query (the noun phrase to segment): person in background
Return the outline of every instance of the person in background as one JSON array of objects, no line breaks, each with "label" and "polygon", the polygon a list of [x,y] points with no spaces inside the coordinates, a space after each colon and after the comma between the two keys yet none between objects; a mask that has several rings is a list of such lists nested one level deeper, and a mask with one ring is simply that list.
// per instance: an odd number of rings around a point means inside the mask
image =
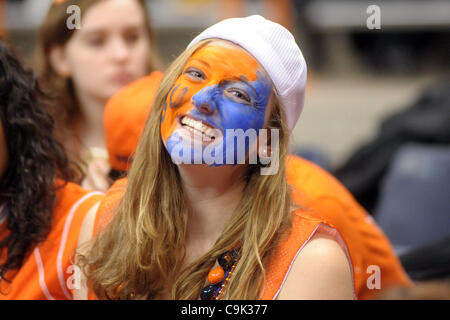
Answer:
[{"label": "person in background", "polygon": [[[40,28],[35,57],[35,66],[44,90],[57,97],[57,108],[54,114],[58,138],[66,147],[72,158],[78,159],[87,164],[86,175],[83,186],[105,191],[109,185],[108,177],[109,168],[102,125],[103,111],[107,100],[121,88],[139,78],[149,74],[157,68],[157,51],[144,0],[67,0],[65,1],[55,1],[51,6]],[[69,27],[69,23],[77,20],[67,13],[68,7],[73,5],[78,6],[80,15],[80,29]]]},{"label": "person in background", "polygon": [[100,192],[86,190],[74,183],[81,180],[82,172],[68,160],[63,147],[53,135],[54,121],[45,109],[46,97],[39,88],[33,72],[25,70],[4,42],[0,40],[0,275],[0,299],[72,299],[72,288],[68,285],[71,274],[72,256],[77,245],[79,233],[87,212],[96,210],[96,205],[103,196]]},{"label": "person in background", "polygon": [[125,176],[131,165],[132,159],[135,152],[158,88],[163,76],[162,72],[154,71],[149,75],[132,83],[121,90],[108,100],[104,111],[103,120],[104,131],[109,162],[111,169],[109,174],[109,178],[114,181],[121,177]]}]

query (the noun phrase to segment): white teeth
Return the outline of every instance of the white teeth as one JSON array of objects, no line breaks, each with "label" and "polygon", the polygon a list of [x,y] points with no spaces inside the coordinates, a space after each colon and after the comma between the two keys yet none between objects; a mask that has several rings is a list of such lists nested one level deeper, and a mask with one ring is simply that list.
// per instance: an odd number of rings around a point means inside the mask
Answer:
[{"label": "white teeth", "polygon": [[216,129],[210,127],[205,125],[201,122],[185,116],[181,119],[181,123],[185,129],[186,129],[193,133],[200,132],[203,134],[203,139],[205,142],[209,142],[215,139],[215,137]]},{"label": "white teeth", "polygon": [[202,131],[203,124],[201,123],[203,122],[194,121],[194,125],[193,125],[195,129],[200,130],[198,131]]},{"label": "white teeth", "polygon": [[184,116],[181,120],[181,122],[182,124],[195,129],[202,132],[206,132],[206,131],[211,128],[205,125],[200,121],[195,120],[191,118],[185,117]]},{"label": "white teeth", "polygon": [[215,130],[211,128],[207,128],[204,132],[206,137],[207,136],[210,140],[211,139],[215,136]]},{"label": "white teeth", "polygon": [[211,131],[211,128],[205,125],[203,125],[202,128],[202,132],[203,132],[207,133],[210,129]]}]

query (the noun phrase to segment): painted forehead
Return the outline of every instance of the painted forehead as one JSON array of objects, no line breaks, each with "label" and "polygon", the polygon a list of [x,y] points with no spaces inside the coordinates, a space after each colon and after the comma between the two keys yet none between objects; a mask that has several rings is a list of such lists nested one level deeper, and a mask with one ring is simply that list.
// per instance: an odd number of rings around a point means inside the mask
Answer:
[{"label": "painted forehead", "polygon": [[189,59],[186,64],[185,68],[193,67],[197,67],[208,73],[210,77],[216,78],[216,80],[229,79],[235,79],[236,80],[244,78],[249,81],[255,81],[258,77],[258,73],[265,75],[266,73],[255,58],[241,47],[226,41],[213,41],[197,50]]}]

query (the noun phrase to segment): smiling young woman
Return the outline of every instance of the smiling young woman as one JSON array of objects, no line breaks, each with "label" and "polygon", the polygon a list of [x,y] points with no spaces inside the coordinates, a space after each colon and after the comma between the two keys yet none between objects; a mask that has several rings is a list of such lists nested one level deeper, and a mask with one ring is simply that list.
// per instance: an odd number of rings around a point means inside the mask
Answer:
[{"label": "smiling young woman", "polygon": [[[164,108],[161,129],[162,138],[173,160],[177,160],[179,150],[191,153],[187,157],[183,154],[185,163],[207,163],[214,159],[213,165],[242,163],[249,152],[250,146],[240,145],[234,134],[234,128],[247,132],[261,130],[265,125],[270,117],[272,105],[268,103],[272,96],[273,89],[270,79],[264,70],[250,54],[230,43],[225,41],[214,41],[198,50],[188,59],[180,77],[178,78],[170,92]],[[212,159],[207,159],[206,152],[200,153],[203,159],[195,159],[195,145],[203,146],[204,151],[211,149]],[[214,148],[204,148],[209,145],[214,145]],[[185,149],[179,144],[187,144]]]},{"label": "smiling young woman", "polygon": [[[284,28],[259,16],[225,20],[207,29],[197,37],[169,68],[161,84],[133,161],[125,191],[121,180],[111,188],[97,215],[91,216],[97,238],[87,246],[81,246],[78,259],[87,277],[88,288],[99,298],[138,299],[299,299],[304,298],[345,299],[354,297],[351,267],[344,245],[322,230],[334,230],[324,222],[307,215],[307,211],[294,206],[286,179],[286,158],[290,133],[302,111],[306,79],[306,65],[300,50],[291,34]],[[188,162],[175,164],[172,160],[178,144],[188,144],[189,148],[198,140],[202,141],[201,147],[218,146],[218,151],[236,146],[238,139],[228,139],[228,130],[254,130],[273,129],[278,131],[277,149],[279,168],[275,174],[260,175],[261,161],[255,164],[241,163],[236,155],[222,162],[193,164],[194,153],[188,152]],[[245,143],[246,158],[257,149],[249,143]],[[83,233],[82,239],[89,243],[92,233],[91,228]],[[208,131],[213,129],[221,134],[210,139]],[[86,298],[85,288],[78,292],[76,298]],[[219,153],[217,159],[224,160],[226,153]]]}]

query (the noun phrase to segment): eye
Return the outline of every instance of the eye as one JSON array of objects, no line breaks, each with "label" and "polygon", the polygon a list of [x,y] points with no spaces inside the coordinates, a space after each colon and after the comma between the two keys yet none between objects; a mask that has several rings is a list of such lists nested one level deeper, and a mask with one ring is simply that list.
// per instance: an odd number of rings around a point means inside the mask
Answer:
[{"label": "eye", "polygon": [[249,95],[244,91],[240,89],[234,88],[230,88],[226,91],[228,95],[229,95],[235,100],[240,103],[252,104],[252,101]]},{"label": "eye", "polygon": [[204,73],[200,70],[196,68],[191,68],[193,67],[186,69],[184,73],[185,74],[192,80],[195,81],[205,80],[206,78]]},{"label": "eye", "polygon": [[93,35],[89,37],[88,36],[87,41],[88,45],[92,47],[99,47],[101,46],[105,43],[106,39],[107,38],[101,35]]},{"label": "eye", "polygon": [[124,39],[127,44],[131,45],[137,42],[140,36],[140,34],[138,31],[134,30],[135,31],[127,31],[123,36]]}]

